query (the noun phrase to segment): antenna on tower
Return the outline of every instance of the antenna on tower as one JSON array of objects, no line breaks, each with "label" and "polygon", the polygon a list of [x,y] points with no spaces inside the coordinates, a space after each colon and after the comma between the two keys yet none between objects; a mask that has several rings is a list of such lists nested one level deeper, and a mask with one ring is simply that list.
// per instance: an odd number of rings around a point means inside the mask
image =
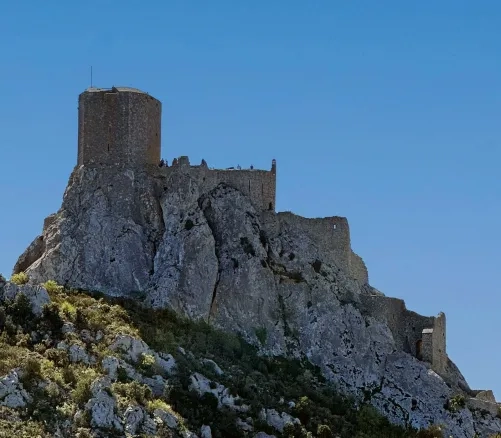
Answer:
[{"label": "antenna on tower", "polygon": [[92,70],[92,66],[90,66],[90,86],[92,89],[93,81]]}]

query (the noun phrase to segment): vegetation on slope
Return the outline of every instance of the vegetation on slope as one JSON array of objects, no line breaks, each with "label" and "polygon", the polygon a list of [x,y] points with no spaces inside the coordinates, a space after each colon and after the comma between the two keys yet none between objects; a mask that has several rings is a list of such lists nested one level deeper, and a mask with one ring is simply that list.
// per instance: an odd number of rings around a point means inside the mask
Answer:
[{"label": "vegetation on slope", "polygon": [[[3,376],[13,369],[21,368],[21,382],[33,399],[22,409],[0,408],[0,436],[33,437],[53,437],[56,430],[71,430],[71,435],[82,438],[93,436],[89,415],[83,408],[91,397],[91,382],[105,373],[101,366],[101,359],[118,354],[108,348],[120,333],[143,339],[154,351],[172,353],[177,363],[177,373],[169,378],[163,395],[154,398],[149,387],[130,380],[124,372],[119,373],[119,380],[110,387],[120,409],[139,404],[151,412],[158,408],[169,411],[180,420],[181,426],[177,431],[162,425],[156,431],[158,437],[178,437],[182,430],[200,431],[201,425],[210,425],[213,437],[246,437],[262,431],[278,437],[333,437],[368,438],[441,437],[438,427],[424,432],[393,426],[370,406],[355,407],[353,401],[340,396],[312,364],[280,358],[259,357],[256,349],[237,336],[216,330],[204,322],[193,322],[167,310],[157,311],[142,308],[131,300],[106,298],[101,295],[64,290],[52,281],[44,284],[52,299],[39,318],[32,314],[29,300],[22,294],[18,294],[13,302],[5,302],[0,307],[0,375]],[[233,395],[238,394],[250,410],[245,413],[219,407],[216,397],[208,393],[201,397],[189,389],[190,376],[196,371],[210,379],[227,387]],[[301,420],[301,425],[288,424],[281,434],[259,418],[262,407],[287,413]],[[71,361],[67,351],[57,347],[60,342],[79,345],[98,360],[91,364]],[[133,366],[145,376],[152,376],[160,372],[149,357],[145,356]],[[241,420],[253,425],[253,432],[245,432],[236,425],[239,415]],[[225,371],[221,376],[213,366],[204,365],[203,359],[212,359]],[[124,436],[123,433],[108,431],[104,436]],[[64,330],[69,323],[74,327],[73,331]]]}]

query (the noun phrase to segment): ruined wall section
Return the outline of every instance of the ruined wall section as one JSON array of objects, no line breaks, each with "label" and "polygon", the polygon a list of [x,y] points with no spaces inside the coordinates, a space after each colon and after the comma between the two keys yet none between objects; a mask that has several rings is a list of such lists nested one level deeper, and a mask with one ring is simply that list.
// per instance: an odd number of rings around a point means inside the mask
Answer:
[{"label": "ruined wall section", "polygon": [[250,198],[253,205],[258,211],[263,210],[275,211],[276,187],[276,175],[270,171],[260,170],[210,170],[212,178],[219,182],[223,182],[239,191]]},{"label": "ruined wall section", "polygon": [[115,87],[111,89],[90,88],[79,95],[78,122],[78,165],[94,166],[105,165],[118,165],[131,168],[136,168],[151,165],[157,166],[160,160],[161,128],[161,103],[151,96],[137,89]]},{"label": "ruined wall section", "polygon": [[352,251],[351,250],[350,257],[350,271],[352,276],[356,279],[362,284],[368,284],[369,282],[368,270],[362,258]]},{"label": "ruined wall section", "polygon": [[432,355],[433,359],[432,364],[433,368],[437,373],[441,374],[445,373],[447,366],[447,362],[448,360],[446,352],[446,319],[445,315],[442,311],[435,319],[433,327],[433,351]]},{"label": "ruined wall section", "polygon": [[280,231],[282,230],[286,231],[288,235],[297,235],[297,240],[301,241],[302,234],[317,244],[319,252],[326,260],[342,269],[347,273],[349,272],[351,247],[350,242],[349,226],[346,218],[337,216],[322,218],[305,218],[294,214],[290,212],[279,212],[277,216]]},{"label": "ruined wall section", "polygon": [[205,162],[197,166],[191,166],[188,157],[184,156],[174,160],[172,166],[158,168],[156,175],[167,180],[167,189],[170,176],[180,172],[187,175],[200,187],[201,191],[205,193],[211,190],[221,183],[225,183],[230,187],[237,189],[243,194],[249,197],[251,203],[257,212],[264,211],[275,211],[276,193],[276,164],[273,162],[272,171],[248,169],[241,170],[233,169],[230,170],[210,169]]},{"label": "ruined wall section", "polygon": [[364,314],[371,316],[379,320],[387,323],[392,333],[397,349],[406,352],[415,356],[419,356],[420,350],[422,354],[422,338],[423,330],[434,326],[435,318],[423,316],[407,309],[403,300],[384,296],[374,295],[361,295],[362,310]]}]

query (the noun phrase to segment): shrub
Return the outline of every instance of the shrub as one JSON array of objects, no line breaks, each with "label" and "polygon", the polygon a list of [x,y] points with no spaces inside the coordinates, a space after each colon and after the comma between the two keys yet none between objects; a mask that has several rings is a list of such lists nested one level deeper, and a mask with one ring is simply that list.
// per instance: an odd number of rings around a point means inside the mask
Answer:
[{"label": "shrub", "polygon": [[18,293],[15,298],[13,302],[8,309],[9,314],[11,315],[14,323],[21,324],[25,323],[33,318],[32,308],[30,300],[22,293]]},{"label": "shrub", "polygon": [[148,411],[152,413],[154,410],[159,409],[163,410],[167,412],[172,412],[172,409],[170,405],[169,405],[164,401],[160,399],[155,399],[147,402],[147,407]]},{"label": "shrub", "polygon": [[151,399],[152,394],[151,390],[147,385],[143,385],[136,381],[132,381],[128,383],[121,383],[117,382],[112,385],[112,392],[122,398],[123,404],[126,405],[133,404],[131,403],[135,402],[139,404],[146,405],[148,400]]},{"label": "shrub", "polygon": [[26,388],[30,388],[34,383],[42,378],[41,366],[40,362],[37,358],[33,357],[28,357],[25,364],[22,376],[22,383]]},{"label": "shrub", "polygon": [[333,438],[334,436],[330,427],[326,425],[319,425],[317,430],[317,434],[318,438]]},{"label": "shrub", "polygon": [[53,302],[49,304],[44,305],[42,317],[45,327],[46,328],[56,334],[59,334],[64,324],[64,322],[59,314],[59,306]]},{"label": "shrub", "polygon": [[88,368],[83,370],[79,373],[78,378],[75,389],[71,393],[72,398],[77,405],[82,406],[90,399],[92,395],[90,387],[92,383],[95,379],[97,377],[97,373],[92,368]]},{"label": "shrub", "polygon": [[154,356],[150,354],[142,353],[140,363],[141,367],[147,368],[152,367],[155,363],[156,361]]},{"label": "shrub", "polygon": [[73,305],[67,301],[64,301],[60,304],[59,308],[61,313],[67,318],[72,321],[75,321],[77,316],[77,308]]},{"label": "shrub", "polygon": [[29,279],[28,275],[24,272],[20,272],[16,274],[13,274],[10,280],[13,283],[17,285],[22,285],[28,283]]},{"label": "shrub", "polygon": [[43,286],[49,294],[53,294],[58,293],[63,291],[63,286],[57,285],[59,284],[55,281],[53,280],[49,280],[42,284],[42,288]]},{"label": "shrub", "polygon": [[449,411],[454,413],[459,411],[464,408],[466,403],[465,398],[461,393],[450,398],[446,404],[446,407]]}]

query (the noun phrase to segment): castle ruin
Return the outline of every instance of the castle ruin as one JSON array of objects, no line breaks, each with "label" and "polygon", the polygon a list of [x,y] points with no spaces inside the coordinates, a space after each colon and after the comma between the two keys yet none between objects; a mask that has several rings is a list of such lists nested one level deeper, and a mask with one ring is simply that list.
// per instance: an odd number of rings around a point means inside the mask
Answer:
[{"label": "castle ruin", "polygon": [[271,237],[278,235],[285,229],[293,229],[312,238],[327,261],[343,270],[347,275],[364,287],[367,293],[362,296],[361,303],[363,312],[387,323],[394,337],[396,348],[430,364],[433,370],[445,378],[454,372],[449,369],[451,365],[446,353],[446,325],[445,316],[442,312],[436,317],[425,317],[406,309],[404,301],[382,295],[368,285],[368,273],[364,261],[351,250],[349,225],[346,218],[336,216],[324,218],[303,218],[288,212],[275,213],[276,205],[276,160],[272,161],[271,170],[231,168],[225,169],[210,169],[204,159],[199,165],[192,165],[187,156],[175,157],[170,166],[161,159],[161,102],[143,91],[134,88],[112,87],[111,89],[89,88],[79,95],[78,124],[78,153],[77,166],[95,167],[106,166],[116,166],[147,173],[162,183],[164,190],[168,190],[171,177],[181,172],[196,182],[205,192],[223,183],[247,196],[257,213],[261,214],[262,223]]}]

